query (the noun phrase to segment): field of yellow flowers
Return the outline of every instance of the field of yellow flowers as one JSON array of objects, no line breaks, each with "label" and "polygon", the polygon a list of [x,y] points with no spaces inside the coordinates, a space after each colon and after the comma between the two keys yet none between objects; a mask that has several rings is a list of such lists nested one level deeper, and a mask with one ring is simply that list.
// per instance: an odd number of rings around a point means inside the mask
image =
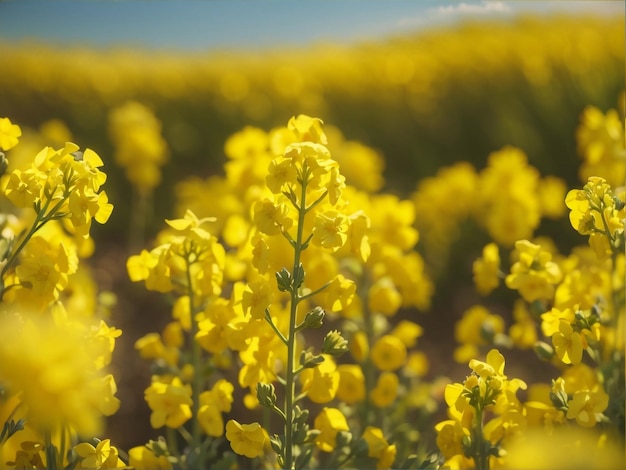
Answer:
[{"label": "field of yellow flowers", "polygon": [[313,468],[374,469],[621,468],[625,460],[625,287],[626,149],[624,133],[624,28],[621,20],[569,17],[527,18],[509,24],[475,23],[372,44],[253,54],[161,54],[127,50],[62,50],[40,45],[0,45],[0,190],[0,468],[92,469]]}]

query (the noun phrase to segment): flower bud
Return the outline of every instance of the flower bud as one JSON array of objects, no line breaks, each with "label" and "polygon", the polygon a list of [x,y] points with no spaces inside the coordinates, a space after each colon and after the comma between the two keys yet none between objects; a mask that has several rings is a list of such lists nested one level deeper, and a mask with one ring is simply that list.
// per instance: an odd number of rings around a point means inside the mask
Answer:
[{"label": "flower bud", "polygon": [[313,368],[320,364],[324,361],[324,357],[320,355],[316,355],[309,351],[302,351],[300,358],[300,365],[305,368]]},{"label": "flower bud", "polygon": [[538,357],[542,360],[546,361],[550,361],[554,356],[555,352],[552,346],[542,341],[539,341],[534,344],[533,348]]},{"label": "flower bud", "polygon": [[0,151],[0,176],[4,175],[4,174],[8,168],[9,163],[7,159],[6,158],[4,153]]},{"label": "flower bud", "polygon": [[260,404],[265,407],[270,408],[274,408],[277,398],[275,392],[275,387],[271,384],[259,382],[257,385],[257,398]]},{"label": "flower bud", "polygon": [[325,336],[322,351],[324,354],[328,354],[337,357],[343,354],[348,351],[348,343],[346,339],[342,337],[341,333],[336,330],[332,330]]},{"label": "flower bud", "polygon": [[318,328],[322,326],[323,320],[325,316],[325,311],[319,306],[308,312],[304,320],[304,328]]}]

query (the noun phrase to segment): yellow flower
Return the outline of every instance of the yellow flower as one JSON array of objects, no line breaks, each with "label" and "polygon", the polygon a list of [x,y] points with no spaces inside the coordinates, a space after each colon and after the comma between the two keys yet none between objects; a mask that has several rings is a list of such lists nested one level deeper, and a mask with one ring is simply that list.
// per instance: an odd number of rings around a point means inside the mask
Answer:
[{"label": "yellow flower", "polygon": [[328,310],[335,312],[339,312],[346,309],[351,303],[356,291],[356,284],[352,281],[345,278],[342,274],[338,274],[324,290],[322,294],[323,298],[321,304]]},{"label": "yellow flower", "polygon": [[38,316],[18,318],[5,316],[0,319],[0,376],[6,389],[12,393],[20,393],[23,406],[27,411],[28,423],[45,430],[57,429],[63,425],[69,426],[82,435],[97,435],[102,429],[102,412],[115,412],[118,403],[112,396],[115,390],[114,383],[100,370],[96,368],[85,333],[87,328],[75,320],[71,323],[53,323],[49,318]]},{"label": "yellow flower", "polygon": [[349,342],[349,349],[351,354],[355,360],[359,362],[363,362],[369,354],[369,341],[367,335],[362,331],[356,331],[352,336]]},{"label": "yellow flower", "polygon": [[265,310],[271,305],[274,296],[270,284],[264,280],[249,283],[243,293],[242,300],[242,306],[246,314],[249,310],[252,319],[261,319],[265,318]]},{"label": "yellow flower", "polygon": [[417,345],[417,339],[423,335],[423,328],[418,324],[408,320],[401,320],[394,328],[390,333],[391,335],[396,337],[400,339],[405,345],[408,349]]},{"label": "yellow flower", "polygon": [[500,259],[498,247],[495,243],[489,243],[483,248],[482,257],[473,262],[473,270],[474,282],[479,293],[483,295],[487,295],[497,287],[499,286],[500,282],[499,274],[500,272]]},{"label": "yellow flower", "polygon": [[117,385],[114,377],[111,373],[104,376],[93,380],[90,385],[92,396],[99,398],[97,402],[98,409],[103,416],[110,416],[116,413],[120,406],[120,400],[114,396],[117,392]]},{"label": "yellow flower", "polygon": [[117,448],[110,445],[110,439],[105,439],[97,443],[96,447],[86,442],[81,443],[75,446],[74,450],[81,459],[76,468],[83,469],[102,469],[121,468],[125,467],[124,463],[119,459],[119,454]]},{"label": "yellow flower", "polygon": [[38,172],[31,170],[22,171],[17,168],[11,172],[4,191],[5,195],[13,204],[19,208],[23,208],[32,207],[35,202],[40,199],[42,187],[42,180],[41,176]]},{"label": "yellow flower", "polygon": [[287,128],[294,133],[295,136],[298,141],[308,141],[325,145],[327,144],[327,138],[322,128],[323,120],[302,114],[295,117],[293,117],[288,121]]},{"label": "yellow flower", "polygon": [[255,203],[253,207],[253,220],[259,231],[268,235],[276,235],[282,230],[287,230],[292,226],[293,221],[289,214],[289,209],[286,205],[279,203],[278,204],[268,199],[264,199]]},{"label": "yellow flower", "polygon": [[558,265],[551,261],[551,255],[548,251],[542,250],[540,245],[534,244],[526,240],[518,240],[515,244],[516,251],[519,256],[519,260],[511,267],[511,273],[505,277],[505,282],[508,288],[519,290],[520,294],[526,301],[531,302],[538,300],[551,300],[554,294],[555,286],[562,280],[562,274]]},{"label": "yellow flower", "polygon": [[393,316],[402,305],[402,297],[389,277],[382,277],[375,282],[368,290],[368,305],[371,312],[378,313],[388,316]]},{"label": "yellow flower", "polygon": [[314,368],[310,368],[306,369],[301,373],[300,378],[302,382],[302,391],[307,393],[309,399],[315,403],[326,403],[330,401],[335,397],[339,384],[340,376],[332,356],[327,355],[323,355],[324,361]]},{"label": "yellow flower", "polygon": [[544,313],[540,316],[542,320],[541,327],[543,334],[547,337],[552,337],[555,333],[559,332],[561,319],[570,323],[574,322],[575,317],[572,309],[568,308],[563,309],[553,308],[548,312]]},{"label": "yellow flower", "polygon": [[173,255],[168,245],[161,245],[149,252],[143,249],[139,255],[130,256],[127,262],[127,269],[130,279],[134,282],[144,280],[147,289],[163,293],[170,292],[174,287],[171,277],[172,273],[171,266]]},{"label": "yellow flower", "polygon": [[268,172],[266,176],[266,184],[267,186],[273,194],[280,194],[289,185],[295,188],[295,185],[297,181],[297,174],[296,167],[293,163],[292,159],[281,157],[279,157],[272,160],[268,168]]},{"label": "yellow flower", "polygon": [[455,420],[446,420],[439,423],[434,427],[437,432],[436,444],[445,459],[449,459],[456,455],[463,455],[463,450],[462,439],[468,433],[464,431],[459,422]]},{"label": "yellow flower", "polygon": [[382,430],[380,428],[372,426],[368,426],[364,431],[362,438],[367,442],[368,448],[368,457],[377,459],[377,469],[379,470],[390,469],[394,462],[397,450],[395,445],[389,445],[388,441],[384,438]]},{"label": "yellow flower", "polygon": [[8,150],[12,148],[18,144],[18,139],[22,134],[20,127],[17,125],[12,123],[9,118],[0,118],[0,149],[4,150]]},{"label": "yellow flower", "polygon": [[601,419],[603,411],[608,407],[609,399],[608,395],[597,387],[594,391],[586,390],[581,390],[574,392],[572,399],[568,401],[568,405],[567,418],[576,420],[579,425],[585,427],[594,427],[597,422]]},{"label": "yellow flower", "polygon": [[157,376],[154,376],[152,383],[145,391],[145,399],[152,411],[150,418],[150,423],[152,427],[156,429],[165,426],[172,428],[178,428],[191,418],[191,388],[187,385],[183,385],[180,379],[175,376],[170,383],[164,382]]},{"label": "yellow flower", "polygon": [[509,329],[509,336],[517,348],[528,349],[533,347],[537,341],[537,334],[535,321],[528,310],[525,302],[521,299],[516,299],[513,309],[513,314],[515,322]]},{"label": "yellow flower", "polygon": [[245,424],[241,424],[235,420],[230,419],[226,425],[226,437],[230,442],[231,447],[236,454],[245,456],[249,458],[253,458],[262,456],[269,441],[266,431],[261,426],[259,423]]},{"label": "yellow flower", "polygon": [[582,360],[583,350],[583,339],[580,333],[574,331],[571,325],[568,321],[561,319],[559,323],[559,331],[553,334],[552,341],[557,355],[564,364],[578,364]]},{"label": "yellow flower", "polygon": [[162,359],[168,364],[174,366],[178,363],[180,353],[178,348],[170,348],[166,347],[158,333],[148,333],[135,341],[134,348],[139,351],[140,356],[144,359]]},{"label": "yellow flower", "polygon": [[551,433],[547,433],[542,430],[529,430],[522,438],[512,441],[507,448],[504,467],[513,469],[528,470],[577,469],[594,470],[613,470],[620,467],[619,462],[624,462],[624,455],[623,448],[617,442],[610,442],[606,445],[602,446],[597,435],[585,430],[563,427],[558,427]]},{"label": "yellow flower", "polygon": [[504,372],[505,360],[502,354],[496,349],[492,349],[487,353],[486,362],[479,361],[474,359],[470,360],[469,367],[477,374],[484,379],[489,377],[498,376],[506,379]]},{"label": "yellow flower", "polygon": [[103,224],[107,222],[113,210],[113,205],[109,203],[107,194],[103,191],[96,193],[90,190],[86,191],[82,191],[77,189],[70,194],[68,204],[70,215],[69,219],[76,234],[84,238],[88,238],[92,219],[95,219],[98,223]]},{"label": "yellow flower", "polygon": [[22,254],[22,258],[15,271],[22,287],[29,289],[33,295],[52,301],[58,299],[60,292],[67,286],[68,276],[71,272],[68,252],[63,242],[53,245],[44,238],[39,236],[34,236],[30,240]]},{"label": "yellow flower", "polygon": [[371,398],[374,405],[380,408],[384,408],[391,405],[397,398],[399,390],[399,380],[397,375],[392,372],[383,372],[379,377],[375,387],[371,391]]},{"label": "yellow flower", "polygon": [[336,443],[336,438],[339,431],[349,431],[349,427],[345,417],[339,409],[324,407],[314,420],[314,428],[320,431],[320,434],[316,437],[315,442],[318,448],[325,452],[331,452],[335,449]]},{"label": "yellow flower", "polygon": [[167,470],[173,470],[173,465],[167,455],[156,455],[152,448],[145,446],[137,446],[132,448],[128,451],[129,459],[129,466],[133,468],[140,469]]},{"label": "yellow flower", "polygon": [[372,361],[377,368],[382,371],[393,371],[403,366],[407,357],[407,349],[403,342],[397,337],[390,335],[384,335],[376,341],[371,351],[371,357]]},{"label": "yellow flower", "polygon": [[161,179],[160,168],[165,162],[167,157],[167,145],[161,134],[161,124],[152,111],[143,105],[135,101],[129,101],[112,110],[109,115],[109,131],[115,146],[115,156],[116,163],[125,169],[128,180],[142,192],[150,191],[158,185]]},{"label": "yellow flower", "polygon": [[224,424],[221,412],[230,412],[232,405],[233,399],[232,395],[234,388],[232,384],[224,379],[220,379],[210,390],[201,393],[199,397],[200,405],[198,412],[198,419],[205,433],[210,436],[219,437],[223,435],[224,431]]},{"label": "yellow flower", "polygon": [[347,241],[348,223],[348,219],[343,215],[334,211],[327,211],[322,213],[317,213],[315,218],[313,230],[313,243],[333,251],[336,251],[344,245]]},{"label": "yellow flower", "polygon": [[365,380],[362,369],[359,365],[353,364],[340,364],[337,368],[339,375],[339,383],[336,395],[338,399],[350,405],[360,402],[365,398]]},{"label": "yellow flower", "polygon": [[578,150],[583,159],[579,172],[581,180],[586,180],[591,176],[600,176],[607,179],[610,184],[615,186],[622,185],[626,177],[626,164],[623,157],[624,128],[623,123],[617,110],[611,109],[604,113],[596,107],[587,106],[581,114],[579,126],[576,131],[576,138]]}]

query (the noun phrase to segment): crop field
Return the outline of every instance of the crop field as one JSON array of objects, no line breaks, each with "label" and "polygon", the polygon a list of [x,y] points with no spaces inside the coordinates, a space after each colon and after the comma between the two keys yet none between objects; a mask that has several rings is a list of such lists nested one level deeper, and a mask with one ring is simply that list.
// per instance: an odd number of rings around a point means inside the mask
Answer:
[{"label": "crop field", "polygon": [[626,168],[623,18],[558,15],[541,17],[523,16],[511,22],[475,21],[354,45],[321,44],[307,47],[181,53],[122,47],[107,49],[0,41],[0,468],[271,469],[615,469],[625,463],[625,268]]}]

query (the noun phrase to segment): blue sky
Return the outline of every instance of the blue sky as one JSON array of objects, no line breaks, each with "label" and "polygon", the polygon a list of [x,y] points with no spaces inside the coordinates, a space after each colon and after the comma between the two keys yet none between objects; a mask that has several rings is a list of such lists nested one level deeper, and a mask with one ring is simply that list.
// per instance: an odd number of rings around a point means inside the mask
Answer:
[{"label": "blue sky", "polygon": [[81,0],[0,0],[0,41],[17,41],[36,39],[54,43],[98,46],[135,45],[144,47],[195,50],[218,48],[260,48],[281,45],[303,45],[320,42],[352,42],[372,39],[475,17],[510,17],[521,12],[530,11],[543,14],[555,11],[607,14],[624,14],[624,2],[619,0],[533,1],[504,1],[386,0]]}]

